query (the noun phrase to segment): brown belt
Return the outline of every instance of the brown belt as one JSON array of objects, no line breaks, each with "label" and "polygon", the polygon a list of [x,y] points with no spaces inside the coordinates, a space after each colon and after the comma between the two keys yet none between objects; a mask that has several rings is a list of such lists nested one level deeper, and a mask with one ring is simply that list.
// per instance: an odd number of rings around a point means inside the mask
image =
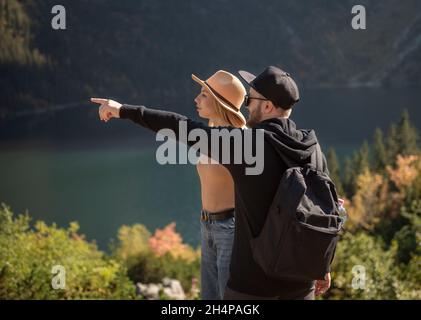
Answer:
[{"label": "brown belt", "polygon": [[234,217],[234,213],[235,211],[233,207],[232,209],[228,209],[220,212],[213,213],[203,210],[201,212],[201,220],[204,221],[216,221],[223,220]]}]

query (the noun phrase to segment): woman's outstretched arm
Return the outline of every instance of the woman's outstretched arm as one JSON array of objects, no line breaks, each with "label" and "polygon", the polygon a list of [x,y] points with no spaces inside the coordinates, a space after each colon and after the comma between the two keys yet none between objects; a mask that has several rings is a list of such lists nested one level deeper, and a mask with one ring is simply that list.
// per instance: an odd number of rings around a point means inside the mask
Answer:
[{"label": "woman's outstretched arm", "polygon": [[[185,116],[172,112],[139,106],[121,104],[113,100],[106,99],[92,98],[92,102],[100,104],[99,111],[99,116],[101,120],[106,122],[113,118],[129,119],[142,126],[155,132],[158,132],[163,129],[170,129],[178,141],[194,147],[200,138],[204,138],[206,147],[200,146],[200,152],[226,166],[240,165],[244,164],[242,151],[244,142],[243,129],[231,127],[210,127],[200,122],[192,120]],[[240,155],[236,154],[238,150],[242,153]],[[212,143],[212,139],[217,140],[217,142]],[[236,136],[238,139],[231,139]],[[194,138],[190,139],[192,135]],[[226,161],[228,157],[229,161]]]}]

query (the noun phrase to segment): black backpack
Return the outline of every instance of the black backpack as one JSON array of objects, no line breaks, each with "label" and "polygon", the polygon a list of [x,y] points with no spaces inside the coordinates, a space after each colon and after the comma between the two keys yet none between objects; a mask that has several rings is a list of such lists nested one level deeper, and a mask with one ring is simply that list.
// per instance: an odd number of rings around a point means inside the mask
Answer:
[{"label": "black backpack", "polygon": [[330,272],[330,265],[333,259],[340,232],[346,218],[339,213],[339,206],[337,193],[335,187],[323,165],[323,156],[318,143],[311,157],[311,162],[301,166],[293,163],[283,155],[279,153],[289,168],[285,172],[281,179],[275,196],[260,234],[250,242],[254,260],[263,270],[269,278],[280,279],[313,280],[324,279],[326,273]]}]

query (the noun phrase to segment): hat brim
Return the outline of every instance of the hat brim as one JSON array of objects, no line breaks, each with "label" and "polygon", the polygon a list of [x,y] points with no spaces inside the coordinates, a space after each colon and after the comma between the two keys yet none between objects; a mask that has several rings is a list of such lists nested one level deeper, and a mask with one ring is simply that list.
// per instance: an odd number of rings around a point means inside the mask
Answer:
[{"label": "hat brim", "polygon": [[254,80],[257,77],[249,72],[242,70],[238,71],[238,72],[240,76],[245,82],[251,86],[252,86],[253,79]]},{"label": "hat brim", "polygon": [[[255,90],[261,95],[267,99],[260,91],[260,90],[256,88],[255,84],[253,82],[256,78],[256,76],[246,71],[240,70],[238,72],[240,76],[249,86]],[[268,100],[270,100],[269,98]]]},{"label": "hat brim", "polygon": [[212,89],[208,86],[206,82],[197,77],[196,75],[192,74],[192,79],[199,84],[207,89],[207,90],[224,108],[242,122],[242,126],[245,126],[247,122],[244,116],[241,112],[242,111],[235,111],[222,100],[217,96],[214,93]]}]

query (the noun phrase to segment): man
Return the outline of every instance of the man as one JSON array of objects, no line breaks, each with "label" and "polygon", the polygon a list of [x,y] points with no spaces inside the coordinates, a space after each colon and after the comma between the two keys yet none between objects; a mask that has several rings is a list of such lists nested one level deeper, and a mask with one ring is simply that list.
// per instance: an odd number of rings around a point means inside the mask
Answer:
[{"label": "man", "polygon": [[[315,281],[277,280],[269,279],[253,259],[249,240],[258,235],[264,223],[281,178],[287,166],[279,156],[279,150],[293,161],[300,163],[309,158],[318,143],[314,131],[297,130],[294,122],[289,119],[293,106],[299,101],[299,92],[296,84],[289,74],[278,68],[272,66],[267,68],[257,77],[245,71],[239,71],[240,75],[251,87],[249,93],[246,97],[245,104],[249,111],[248,130],[264,130],[264,140],[243,141],[243,143],[252,143],[255,151],[257,143],[264,143],[263,153],[264,165],[260,175],[245,175],[246,163],[223,163],[221,154],[216,160],[225,165],[232,175],[235,186],[235,204],[236,212],[235,231],[230,270],[230,275],[223,299],[314,299],[314,295],[324,293],[330,287],[330,274],[327,274],[325,280]],[[162,129],[172,129],[179,138],[179,122],[186,121],[188,133],[195,129],[202,129],[210,138],[212,129],[178,114],[169,112],[150,109],[143,106],[122,105],[115,101],[103,99],[92,99],[93,102],[101,104],[99,110],[100,120],[107,121],[112,118],[130,119],[136,123],[156,132]],[[211,143],[209,143],[208,157],[214,156]],[[235,147],[233,142],[229,147],[229,152],[233,152]],[[234,130],[244,130],[233,128],[225,128],[230,132]],[[191,147],[193,142],[187,142]]]}]

